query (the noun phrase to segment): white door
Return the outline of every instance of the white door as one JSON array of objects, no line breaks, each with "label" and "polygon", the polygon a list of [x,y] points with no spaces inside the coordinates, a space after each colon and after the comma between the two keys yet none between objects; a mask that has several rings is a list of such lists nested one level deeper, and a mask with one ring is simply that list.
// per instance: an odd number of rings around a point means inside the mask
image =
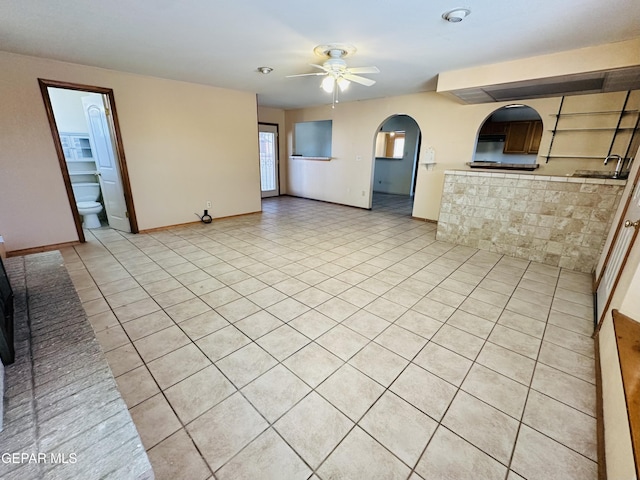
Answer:
[{"label": "white door", "polygon": [[114,153],[114,140],[109,125],[104,95],[94,94],[82,98],[85,116],[89,127],[89,134],[93,156],[96,162],[107,219],[110,227],[122,231],[131,232],[130,222],[128,218],[126,204],[117,160]]},{"label": "white door", "polygon": [[278,138],[277,125],[259,124],[259,147],[260,163],[261,193],[262,197],[268,197],[279,195],[278,174]]},{"label": "white door", "polygon": [[633,192],[633,195],[622,224],[608,262],[604,267],[604,271],[597,290],[597,320],[601,321],[603,313],[607,308],[621,272],[623,262],[627,257],[640,228],[640,181]]}]

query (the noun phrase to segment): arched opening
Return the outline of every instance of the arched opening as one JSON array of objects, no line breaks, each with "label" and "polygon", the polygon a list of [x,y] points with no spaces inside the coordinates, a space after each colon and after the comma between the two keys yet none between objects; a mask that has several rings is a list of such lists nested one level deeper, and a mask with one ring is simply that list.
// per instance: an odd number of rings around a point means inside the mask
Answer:
[{"label": "arched opening", "polygon": [[374,167],[372,177],[372,209],[392,208],[399,213],[411,215],[416,182],[418,158],[420,149],[421,135],[420,129],[416,121],[408,115],[398,114],[387,118],[380,126],[376,132],[375,141]]},{"label": "arched opening", "polygon": [[487,118],[479,129],[474,160],[474,164],[485,164],[489,166],[524,166],[536,164],[537,157],[543,130],[542,119],[536,110],[525,105],[518,104],[505,106],[495,111]]}]

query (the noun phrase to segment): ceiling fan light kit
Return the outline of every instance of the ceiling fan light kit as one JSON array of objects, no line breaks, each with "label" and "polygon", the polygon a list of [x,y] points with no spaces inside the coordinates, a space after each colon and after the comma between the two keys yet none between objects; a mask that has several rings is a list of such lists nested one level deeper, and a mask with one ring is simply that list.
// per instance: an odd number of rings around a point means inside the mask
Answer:
[{"label": "ceiling fan light kit", "polygon": [[323,90],[328,93],[333,94],[333,108],[338,101],[337,93],[346,91],[352,81],[365,86],[371,86],[375,84],[375,81],[357,74],[366,74],[379,73],[379,69],[375,66],[348,68],[344,58],[353,54],[357,51],[354,46],[346,44],[325,44],[314,47],[314,54],[327,58],[322,65],[312,64],[310,65],[323,71],[319,72],[293,75],[287,77],[312,76],[325,76],[320,85]]},{"label": "ceiling fan light kit", "polygon": [[321,83],[321,87],[324,91],[328,93],[332,93],[334,90],[334,86],[335,80],[334,78],[330,76],[326,76],[322,81]]},{"label": "ceiling fan light kit", "polygon": [[451,23],[459,23],[471,13],[470,9],[462,8],[458,8],[445,12],[441,17]]}]

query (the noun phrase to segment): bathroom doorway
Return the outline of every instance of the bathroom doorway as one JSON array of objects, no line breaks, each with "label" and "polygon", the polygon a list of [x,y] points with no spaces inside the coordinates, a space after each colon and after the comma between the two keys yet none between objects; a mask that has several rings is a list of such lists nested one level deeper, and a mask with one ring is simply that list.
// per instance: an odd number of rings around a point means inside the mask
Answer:
[{"label": "bathroom doorway", "polygon": [[112,89],[39,79],[40,86],[72,212],[80,241],[85,242],[83,227],[89,229],[107,227],[126,232],[137,233],[138,230],[122,143],[120,137]]}]

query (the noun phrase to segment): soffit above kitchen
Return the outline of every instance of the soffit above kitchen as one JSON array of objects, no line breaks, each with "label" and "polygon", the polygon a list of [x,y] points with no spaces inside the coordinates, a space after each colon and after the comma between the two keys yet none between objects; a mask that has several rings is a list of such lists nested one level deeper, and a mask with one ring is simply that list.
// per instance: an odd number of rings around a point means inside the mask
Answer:
[{"label": "soffit above kitchen", "polygon": [[[316,6],[294,0],[271,2],[244,0],[233,2],[154,0],[91,2],[84,0],[59,0],[51,3],[38,0],[3,0],[0,4],[0,50],[8,52],[121,71],[257,93],[258,105],[290,109],[331,103],[330,95],[321,90],[318,77],[285,78],[289,75],[316,72],[310,64],[323,63],[313,51],[317,45],[336,43],[355,45],[358,50],[348,58],[348,67],[377,66],[380,70],[372,87],[353,86],[340,97],[341,102],[387,97],[435,90],[439,73],[608,44],[640,38],[640,3],[636,0],[540,0],[533,3],[527,0],[468,0],[464,2],[411,0],[393,3],[364,0],[327,0]],[[445,20],[442,14],[458,7],[471,11],[458,24]],[[270,67],[271,72],[263,75],[259,67]],[[57,80],[78,81],[72,77]]]},{"label": "soffit above kitchen", "polygon": [[437,91],[455,98],[463,103],[473,104],[510,101],[573,95],[616,92],[640,89],[640,39],[549,55],[441,73],[439,77]]}]

